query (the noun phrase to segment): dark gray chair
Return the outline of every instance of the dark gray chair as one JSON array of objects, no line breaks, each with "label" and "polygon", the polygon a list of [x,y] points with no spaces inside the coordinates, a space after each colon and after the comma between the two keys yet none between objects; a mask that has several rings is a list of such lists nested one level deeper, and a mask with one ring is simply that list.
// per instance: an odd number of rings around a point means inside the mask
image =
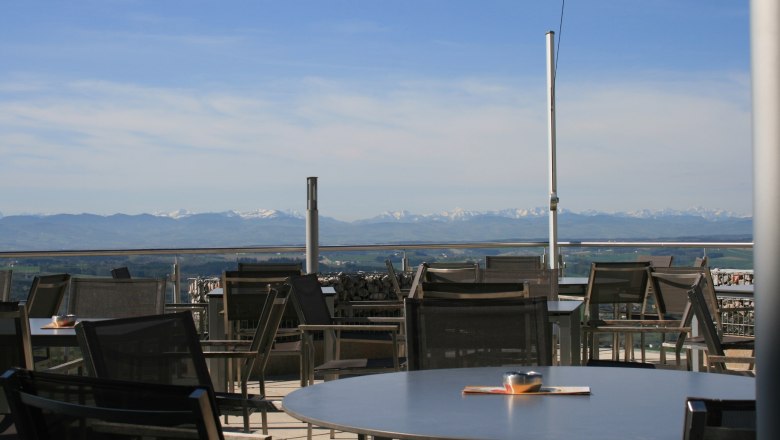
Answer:
[{"label": "dark gray chair", "polygon": [[529,297],[529,291],[527,287],[524,283],[512,283],[508,282],[498,283],[465,283],[443,282],[424,282],[422,285],[422,294],[418,298],[422,299],[429,298],[458,299],[487,299],[510,298],[525,298]]},{"label": "dark gray chair", "polygon": [[461,262],[463,263],[424,263],[425,269],[423,280],[427,282],[479,282],[481,273],[480,272],[479,263]]},{"label": "dark gray chair", "polygon": [[521,365],[552,365],[552,346],[546,298],[460,299],[425,298],[421,299],[407,299],[405,303],[407,366],[409,370]]},{"label": "dark gray chair", "polygon": [[91,278],[75,277],[71,279],[67,308],[68,314],[75,314],[79,319],[86,318],[118,318],[158,314],[163,313],[165,308],[166,282],[164,278],[157,279],[145,278],[126,279],[104,278]]},{"label": "dark gray chair", "polygon": [[755,400],[723,400],[692,397],[686,400],[684,425],[683,440],[753,440],[757,438],[756,430],[757,422]]},{"label": "dark gray chair", "polygon": [[111,272],[112,278],[117,279],[131,279],[132,277],[130,273],[129,269],[130,268],[122,266],[124,267],[120,267],[112,269]]},{"label": "dark gray chair", "polygon": [[208,387],[151,384],[38,372],[21,369],[13,369],[5,372],[0,378],[4,393],[12,409],[19,436],[26,439],[124,439],[133,438],[156,439],[185,438],[220,440],[224,438],[217,414],[213,405],[213,394]]},{"label": "dark gray chair", "polygon": [[[75,326],[85,365],[90,375],[102,378],[161,384],[172,384],[198,386],[214,390],[191,312],[179,312],[167,314],[94,321],[81,321]],[[275,407],[261,395],[243,395],[239,393],[215,393],[215,405],[223,415],[243,415],[245,432],[249,429],[248,414],[258,410],[266,411]]]},{"label": "dark gray chair", "polygon": [[[400,360],[398,354],[398,336],[401,319],[381,318],[336,318],[331,316],[326,303],[316,273],[306,275],[290,277],[289,281],[291,288],[292,299],[300,320],[299,328],[303,333],[303,364],[308,384],[314,382],[315,375],[351,375],[377,372],[396,371],[400,370]],[[389,345],[392,354],[390,358],[368,359],[340,359],[341,343],[348,340]],[[327,361],[315,366],[315,355],[314,336],[323,334],[327,345],[325,349]]]}]

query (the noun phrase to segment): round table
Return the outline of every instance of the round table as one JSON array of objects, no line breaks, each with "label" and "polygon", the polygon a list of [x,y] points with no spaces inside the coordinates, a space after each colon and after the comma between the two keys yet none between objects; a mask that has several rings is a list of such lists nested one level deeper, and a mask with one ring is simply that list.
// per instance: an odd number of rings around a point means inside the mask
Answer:
[{"label": "round table", "polygon": [[409,439],[453,438],[490,439],[660,439],[681,438],[687,397],[734,399],[755,399],[755,379],[748,377],[666,370],[598,367],[518,367],[513,370],[542,372],[545,386],[590,386],[591,395],[464,395],[461,391],[465,385],[501,385],[503,372],[513,369],[501,367],[418,371],[381,374],[341,379],[299,389],[284,398],[282,405],[286,412],[297,419],[319,426],[374,436]]}]

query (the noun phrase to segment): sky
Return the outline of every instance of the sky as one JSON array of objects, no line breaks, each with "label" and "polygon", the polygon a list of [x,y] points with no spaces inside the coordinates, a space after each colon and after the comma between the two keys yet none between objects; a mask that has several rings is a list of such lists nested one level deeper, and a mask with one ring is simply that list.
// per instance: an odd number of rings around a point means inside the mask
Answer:
[{"label": "sky", "polygon": [[343,220],[367,219],[386,211],[408,210],[419,215],[459,209],[482,211],[548,206],[547,31],[556,32],[556,116],[558,193],[561,210],[623,212],[645,209],[721,209],[751,216],[752,198],[749,2],[729,0],[570,0],[566,1],[366,0],[131,0],[17,1],[0,2],[0,213],[5,216],[29,213],[127,213],[253,211],[261,208],[306,212],[306,177],[317,176],[319,214]]}]

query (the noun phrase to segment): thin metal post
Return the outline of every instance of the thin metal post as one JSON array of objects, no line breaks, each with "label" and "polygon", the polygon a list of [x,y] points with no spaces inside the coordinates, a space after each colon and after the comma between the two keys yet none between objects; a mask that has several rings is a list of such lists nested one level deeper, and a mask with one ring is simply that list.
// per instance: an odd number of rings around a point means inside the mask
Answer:
[{"label": "thin metal post", "polygon": [[546,34],[547,46],[547,86],[548,122],[548,142],[549,184],[549,268],[556,274],[558,265],[558,253],[557,209],[559,200],[557,193],[556,136],[555,103],[555,75],[554,32],[550,31]]},{"label": "thin metal post", "polygon": [[753,115],[753,160],[754,260],[756,347],[757,438],[767,440],[780,438],[780,419],[776,416],[780,411],[780,378],[774,371],[780,360],[780,283],[780,227],[778,223],[780,216],[780,96],[780,3],[775,0],[751,0],[751,56]]},{"label": "thin metal post", "polygon": [[175,255],[173,266],[173,275],[172,273],[173,279],[174,289],[172,303],[176,304],[180,302],[180,294],[181,290],[180,285],[181,282],[180,277],[180,268],[178,263],[178,259]]},{"label": "thin metal post", "polygon": [[319,245],[318,232],[318,219],[317,196],[317,177],[307,177],[307,202],[306,225],[306,270],[309,274],[318,272]]}]

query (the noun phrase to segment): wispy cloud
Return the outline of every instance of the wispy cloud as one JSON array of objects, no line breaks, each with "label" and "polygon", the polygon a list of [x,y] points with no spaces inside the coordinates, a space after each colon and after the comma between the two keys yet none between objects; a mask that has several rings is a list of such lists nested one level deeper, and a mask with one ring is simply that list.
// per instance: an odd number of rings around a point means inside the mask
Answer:
[{"label": "wispy cloud", "polygon": [[[271,195],[274,188],[301,187],[308,175],[321,176],[321,191],[332,194],[330,204],[320,208],[331,215],[351,218],[371,215],[390,206],[425,212],[451,209],[466,192],[478,200],[472,209],[540,206],[547,193],[547,129],[544,90],[495,79],[472,78],[433,83],[417,80],[383,84],[379,90],[349,83],[313,80],[273,84],[273,89],[172,88],[103,81],[46,82],[40,78],[29,84],[14,81],[0,82],[0,90],[15,91],[0,102],[0,184],[11,192],[40,188],[35,197],[46,200],[48,188],[66,188],[77,193],[134,189],[167,205],[153,208],[207,210],[270,208],[298,209],[303,201]],[[670,85],[637,82],[573,84],[561,89],[559,100],[559,191],[567,209],[611,209],[619,205],[628,209],[657,206],[723,206],[718,192],[729,194],[729,188],[749,186],[750,140],[746,89],[739,93],[716,93],[728,80],[718,76],[709,81],[684,79]],[[251,198],[199,201],[199,194],[231,194],[238,188],[254,188]],[[81,200],[78,211],[124,212],[121,201],[109,207],[106,197],[94,206]],[[739,200],[728,208],[749,212],[749,201]],[[632,193],[642,191],[642,200],[633,200]],[[355,197],[376,202],[350,203]],[[731,90],[747,85],[729,82]],[[67,202],[59,210],[70,211]]]}]

